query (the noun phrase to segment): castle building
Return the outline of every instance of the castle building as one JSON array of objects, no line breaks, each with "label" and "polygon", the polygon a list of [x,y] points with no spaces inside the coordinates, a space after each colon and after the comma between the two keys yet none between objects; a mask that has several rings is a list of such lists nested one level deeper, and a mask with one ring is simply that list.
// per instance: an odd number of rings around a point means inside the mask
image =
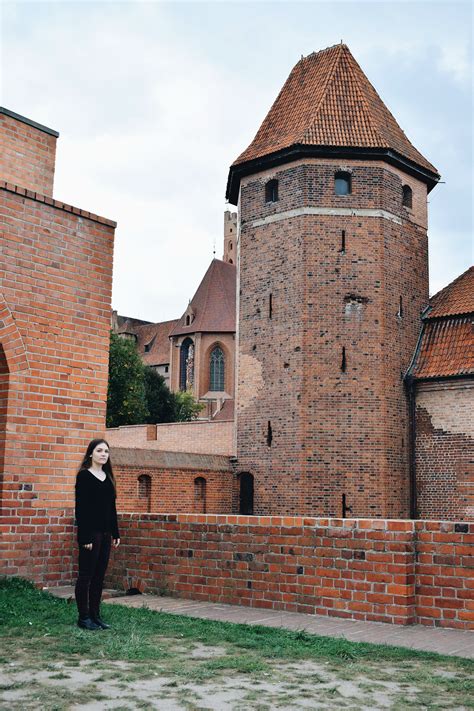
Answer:
[{"label": "castle building", "polygon": [[239,293],[236,416],[238,468],[253,475],[256,513],[345,515],[396,518],[410,516],[409,409],[403,381],[418,339],[421,312],[428,301],[427,195],[439,179],[438,170],[412,146],[344,43],[302,58],[295,66],[253,140],[230,168],[226,197],[239,207]]}]

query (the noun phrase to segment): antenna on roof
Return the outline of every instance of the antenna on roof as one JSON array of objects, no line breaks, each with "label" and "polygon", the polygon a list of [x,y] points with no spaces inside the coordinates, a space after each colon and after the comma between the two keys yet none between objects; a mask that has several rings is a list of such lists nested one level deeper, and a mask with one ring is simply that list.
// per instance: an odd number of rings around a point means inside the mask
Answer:
[{"label": "antenna on roof", "polygon": [[216,252],[216,242],[214,237],[213,246],[213,258],[215,258]]}]

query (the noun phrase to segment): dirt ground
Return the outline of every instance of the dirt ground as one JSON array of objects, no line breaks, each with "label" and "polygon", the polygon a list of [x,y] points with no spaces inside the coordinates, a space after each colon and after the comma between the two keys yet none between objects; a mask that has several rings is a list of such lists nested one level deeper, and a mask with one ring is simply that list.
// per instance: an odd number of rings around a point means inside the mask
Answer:
[{"label": "dirt ground", "polygon": [[0,675],[0,706],[1,710],[23,709],[95,711],[101,710],[158,709],[164,711],[251,711],[318,709],[354,709],[365,711],[380,709],[394,709],[400,711],[408,709],[456,709],[460,711],[474,708],[468,694],[459,694],[465,674],[468,682],[468,673],[462,670],[448,671],[443,664],[433,664],[428,675],[425,667],[417,669],[417,662],[400,661],[394,664],[379,664],[376,660],[365,663],[340,660],[323,662],[307,661],[296,662],[268,661],[259,670],[251,663],[246,673],[240,660],[238,669],[232,670],[232,659],[227,648],[183,641],[175,643],[170,661],[160,660],[142,662],[67,660],[32,667],[31,660],[18,658],[3,665]]}]

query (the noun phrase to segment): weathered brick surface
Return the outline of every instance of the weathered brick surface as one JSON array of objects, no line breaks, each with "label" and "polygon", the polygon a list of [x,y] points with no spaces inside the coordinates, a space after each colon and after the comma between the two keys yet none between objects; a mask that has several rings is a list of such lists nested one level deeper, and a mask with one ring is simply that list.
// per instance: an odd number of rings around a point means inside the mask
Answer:
[{"label": "weathered brick surface", "polygon": [[1,179],[23,187],[31,191],[38,192],[47,196],[52,196],[53,190],[57,136],[11,117],[0,110],[0,175]]},{"label": "weathered brick surface", "polygon": [[0,186],[0,217],[2,224],[2,262],[0,266],[0,453],[4,463],[0,499],[2,534],[0,572],[6,574],[23,574],[43,582],[59,581],[61,560],[63,580],[69,579],[72,538],[72,512],[75,475],[88,441],[104,432],[107,383],[114,223],[25,188],[2,182]]},{"label": "weathered brick surface", "polygon": [[[398,517],[408,516],[408,409],[401,375],[409,365],[419,334],[420,311],[428,299],[426,212],[426,187],[413,179],[414,210],[402,207],[402,176],[386,165],[354,162],[302,161],[244,179],[241,188],[238,387],[237,404],[237,445],[238,469],[255,475],[255,511],[261,514],[341,515],[342,493],[355,516]],[[334,196],[334,174],[340,169],[352,171],[352,195]],[[301,213],[306,208],[384,210],[384,216]],[[279,179],[279,202],[265,204],[265,183],[271,178]],[[292,210],[301,211],[277,221],[258,222]],[[345,249],[341,252],[343,229],[345,233]],[[272,314],[268,313],[270,293],[272,297]],[[345,371],[341,368],[345,348]],[[271,445],[267,438],[271,426]]]},{"label": "weathered brick surface", "polygon": [[417,389],[416,432],[416,470],[418,515],[422,518],[436,518],[455,521],[470,520],[474,517],[474,384],[466,379],[440,381],[436,383],[418,383]]},{"label": "weathered brick surface", "polygon": [[257,517],[183,514],[135,514],[120,515],[123,544],[116,553],[107,583],[120,588],[138,587],[142,592],[166,592],[180,597],[356,619],[408,624],[418,621],[424,624],[471,628],[472,561],[468,558],[474,525],[375,519],[371,520],[318,519],[306,517],[261,516]]},{"label": "weathered brick surface", "polygon": [[234,477],[227,457],[175,452],[163,452],[148,450],[112,448],[114,471],[117,483],[118,505],[121,511],[136,512],[176,512],[217,513],[232,512],[232,490]]},{"label": "weathered brick surface", "polygon": [[224,455],[231,455],[233,451],[233,421],[192,421],[188,422],[151,425],[143,425],[125,426],[107,430],[107,439],[111,447],[125,447],[169,451]]}]

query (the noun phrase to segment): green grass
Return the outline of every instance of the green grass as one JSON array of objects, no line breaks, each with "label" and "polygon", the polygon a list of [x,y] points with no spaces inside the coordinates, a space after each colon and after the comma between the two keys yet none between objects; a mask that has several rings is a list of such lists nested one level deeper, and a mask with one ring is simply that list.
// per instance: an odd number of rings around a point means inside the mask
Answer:
[{"label": "green grass", "polygon": [[[324,701],[325,708],[363,708],[365,703],[343,698],[343,684],[353,684],[375,709],[378,695],[396,681],[398,688],[390,691],[391,708],[474,709],[474,663],[469,660],[401,648],[354,642],[279,629],[198,619],[117,605],[104,606],[104,617],[113,625],[111,630],[91,633],[78,628],[75,604],[56,598],[21,579],[0,578],[0,662],[8,672],[0,694],[20,694],[22,708],[68,709],[73,697],[69,684],[76,667],[87,677],[80,699],[103,699],[106,686],[115,684],[123,695],[124,709],[128,698],[135,698],[135,708],[152,708],[147,697],[136,699],[136,685],[162,680],[156,698],[173,700],[192,710],[207,707],[199,697],[200,689],[246,687],[246,695],[231,708],[285,708],[290,690],[297,698]],[[29,670],[41,675],[25,691],[21,675]],[[278,692],[266,688],[271,683]]]}]

